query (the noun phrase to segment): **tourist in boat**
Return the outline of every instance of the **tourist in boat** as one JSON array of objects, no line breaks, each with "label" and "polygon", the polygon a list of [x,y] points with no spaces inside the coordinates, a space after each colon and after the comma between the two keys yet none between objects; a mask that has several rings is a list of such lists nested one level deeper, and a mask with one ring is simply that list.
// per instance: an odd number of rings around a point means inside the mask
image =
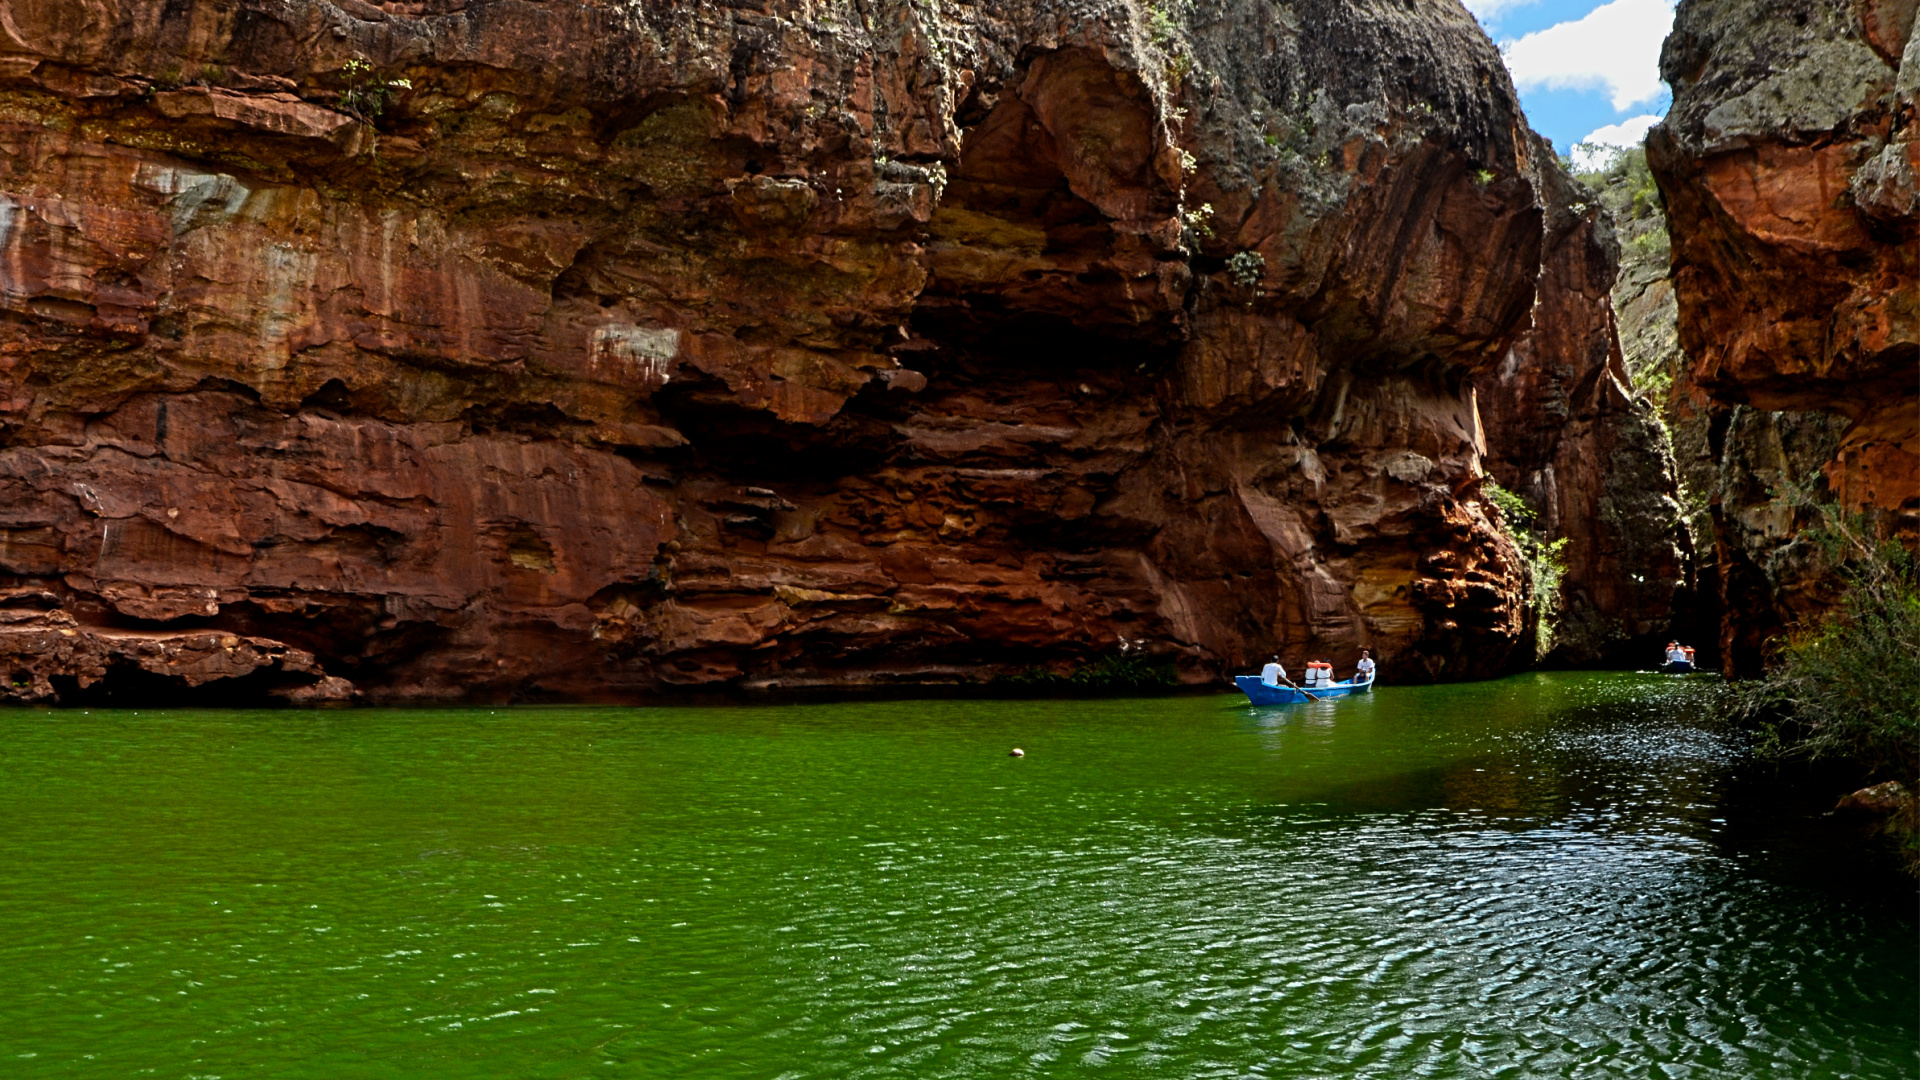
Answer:
[{"label": "tourist in boat", "polygon": [[1681,645],[1676,641],[1671,641],[1667,647],[1666,652],[1666,664],[1664,670],[1671,673],[1683,673],[1693,671],[1693,650]]},{"label": "tourist in boat", "polygon": [[1286,676],[1285,670],[1279,662],[1279,658],[1276,653],[1263,668],[1261,674],[1261,681],[1267,686],[1278,686]]},{"label": "tourist in boat", "polygon": [[1371,657],[1370,650],[1362,649],[1359,661],[1357,663],[1355,681],[1372,682],[1376,666],[1374,661]]}]

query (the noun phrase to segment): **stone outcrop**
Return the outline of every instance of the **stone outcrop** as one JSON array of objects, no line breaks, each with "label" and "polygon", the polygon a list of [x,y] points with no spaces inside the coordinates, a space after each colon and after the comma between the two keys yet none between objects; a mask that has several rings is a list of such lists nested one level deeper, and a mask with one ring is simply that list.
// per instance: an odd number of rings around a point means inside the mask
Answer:
[{"label": "stone outcrop", "polygon": [[1120,2],[666,4],[519,0],[0,0],[0,581],[22,629],[0,632],[11,697],[80,696],[124,678],[227,671],[305,696],[390,699],[631,698],[689,686],[781,687],[979,680],[1131,650],[1201,682],[1275,649],[1345,661],[1366,644],[1399,680],[1491,675],[1530,658],[1522,567],[1479,492],[1489,456],[1552,504],[1559,527],[1594,550],[1575,575],[1592,642],[1644,632],[1673,592],[1672,530],[1612,345],[1610,245],[1524,122],[1496,50],[1452,0],[1236,2],[1198,10]]},{"label": "stone outcrop", "polygon": [[1665,198],[1673,235],[1673,281],[1688,368],[1678,388],[1684,411],[1700,415],[1716,473],[1711,492],[1723,662],[1730,674],[1757,671],[1767,639],[1831,603],[1836,583],[1801,534],[1810,522],[1807,508],[1782,494],[1785,482],[1869,517],[1880,534],[1920,544],[1920,197],[1914,184],[1920,158],[1920,49],[1913,4],[1899,0],[1683,0],[1661,62],[1675,98],[1669,117],[1648,138],[1648,157]]}]

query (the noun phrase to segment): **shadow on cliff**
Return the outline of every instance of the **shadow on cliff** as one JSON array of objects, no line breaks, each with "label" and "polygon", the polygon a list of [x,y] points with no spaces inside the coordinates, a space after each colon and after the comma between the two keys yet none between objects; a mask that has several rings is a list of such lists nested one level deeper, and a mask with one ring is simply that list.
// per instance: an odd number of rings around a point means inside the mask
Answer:
[{"label": "shadow on cliff", "polygon": [[129,709],[186,708],[232,708],[295,707],[287,692],[312,680],[291,680],[277,671],[262,669],[243,676],[219,679],[195,687],[178,678],[154,674],[127,663],[111,667],[104,677],[84,688],[71,676],[53,676],[53,681],[61,706]]}]

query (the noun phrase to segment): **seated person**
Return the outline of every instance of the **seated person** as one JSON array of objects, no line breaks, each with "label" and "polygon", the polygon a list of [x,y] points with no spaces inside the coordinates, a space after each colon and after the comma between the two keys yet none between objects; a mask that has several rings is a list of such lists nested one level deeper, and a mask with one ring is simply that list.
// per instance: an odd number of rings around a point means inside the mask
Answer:
[{"label": "seated person", "polygon": [[1369,649],[1362,649],[1360,658],[1356,666],[1356,681],[1369,682],[1373,680],[1376,666]]},{"label": "seated person", "polygon": [[1279,661],[1278,655],[1276,653],[1263,668],[1261,674],[1261,681],[1267,686],[1278,686],[1285,677],[1285,672]]}]

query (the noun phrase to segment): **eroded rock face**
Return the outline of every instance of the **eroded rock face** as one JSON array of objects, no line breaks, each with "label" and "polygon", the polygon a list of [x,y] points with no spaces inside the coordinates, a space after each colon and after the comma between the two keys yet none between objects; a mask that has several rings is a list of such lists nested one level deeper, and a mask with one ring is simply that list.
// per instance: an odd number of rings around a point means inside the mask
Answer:
[{"label": "eroded rock face", "polygon": [[1648,154],[1671,215],[1680,336],[1691,366],[1682,391],[1706,421],[1708,452],[1718,466],[1714,496],[1715,554],[1723,609],[1721,651],[1730,674],[1757,671],[1766,639],[1832,601],[1833,585],[1801,536],[1808,516],[1777,493],[1783,478],[1871,517],[1880,533],[1920,545],[1920,202],[1913,183],[1920,160],[1920,46],[1916,42],[1914,5],[1903,0],[1860,0],[1852,4],[1791,0],[1684,0],[1661,64],[1676,97],[1668,119],[1649,137]]},{"label": "eroded rock face", "polygon": [[1531,330],[1496,369],[1479,377],[1489,443],[1488,467],[1501,483],[1541,510],[1544,535],[1565,538],[1561,610],[1544,644],[1549,664],[1642,666],[1694,605],[1693,546],[1677,497],[1677,476],[1668,434],[1654,402],[1635,395],[1623,358],[1611,296],[1620,262],[1612,224],[1600,199],[1557,172],[1544,179],[1553,186],[1542,281]]},{"label": "eroded rock face", "polygon": [[[1455,3],[1234,3],[1189,27],[1126,3],[672,5],[634,2],[0,1],[0,574],[36,635],[4,638],[14,698],[80,690],[210,635],[303,695],[391,698],[636,698],[669,687],[842,685],[979,679],[1136,648],[1202,681],[1275,649],[1347,662],[1365,644],[1402,680],[1493,674],[1526,657],[1522,570],[1478,494],[1490,429],[1540,446],[1500,458],[1534,472],[1552,461],[1566,533],[1595,536],[1588,606],[1602,621],[1664,601],[1671,548],[1606,531],[1604,466],[1639,436],[1619,397],[1606,299],[1612,264],[1524,123],[1496,51]],[[1534,369],[1551,363],[1580,430],[1539,440]]]}]

